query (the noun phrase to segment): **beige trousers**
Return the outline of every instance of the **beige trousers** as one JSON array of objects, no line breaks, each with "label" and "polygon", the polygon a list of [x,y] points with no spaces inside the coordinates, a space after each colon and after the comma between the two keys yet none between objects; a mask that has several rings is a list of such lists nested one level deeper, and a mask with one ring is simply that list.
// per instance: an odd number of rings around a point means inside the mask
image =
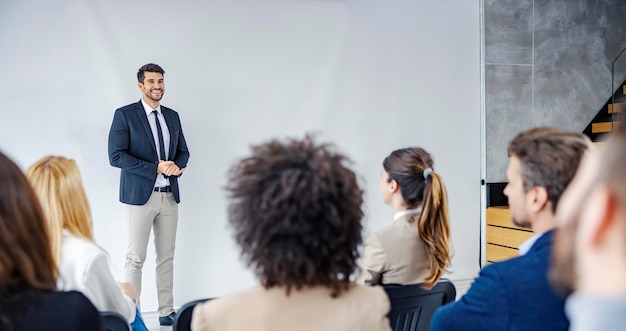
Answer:
[{"label": "beige trousers", "polygon": [[178,216],[178,206],[171,192],[153,192],[147,203],[143,205],[126,205],[128,242],[125,265],[126,281],[131,283],[135,288],[139,298],[141,293],[142,273],[142,268],[146,258],[147,247],[151,229],[153,230],[156,256],[156,281],[158,296],[158,309],[160,316],[168,316],[173,310],[173,264]]}]

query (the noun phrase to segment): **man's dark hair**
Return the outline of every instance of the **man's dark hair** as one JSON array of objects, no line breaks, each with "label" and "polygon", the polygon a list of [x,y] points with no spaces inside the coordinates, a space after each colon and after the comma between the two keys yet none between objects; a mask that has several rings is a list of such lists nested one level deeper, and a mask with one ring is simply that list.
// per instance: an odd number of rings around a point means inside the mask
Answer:
[{"label": "man's dark hair", "polygon": [[253,270],[265,288],[285,287],[287,294],[293,289],[319,285],[329,288],[333,297],[348,289],[351,276],[356,268],[359,255],[358,248],[362,241],[363,192],[358,185],[356,175],[345,165],[349,160],[334,150],[331,144],[316,144],[311,136],[307,136],[301,140],[272,141],[252,147],[252,155],[243,159],[229,170],[229,183],[226,188],[229,194],[229,221],[234,230],[236,242],[240,245],[242,257]]},{"label": "man's dark hair", "polygon": [[137,76],[138,82],[143,83],[145,76],[145,72],[153,72],[160,73],[164,76],[164,70],[158,65],[153,63],[149,63],[138,69]]},{"label": "man's dark hair", "polygon": [[590,140],[582,134],[545,127],[540,127],[521,132],[510,142],[508,150],[509,155],[519,158],[521,162],[520,173],[523,183],[524,191],[527,192],[534,187],[544,187],[548,194],[548,198],[551,203],[552,212],[555,212],[559,201],[562,194],[573,178],[584,154],[590,145]]}]

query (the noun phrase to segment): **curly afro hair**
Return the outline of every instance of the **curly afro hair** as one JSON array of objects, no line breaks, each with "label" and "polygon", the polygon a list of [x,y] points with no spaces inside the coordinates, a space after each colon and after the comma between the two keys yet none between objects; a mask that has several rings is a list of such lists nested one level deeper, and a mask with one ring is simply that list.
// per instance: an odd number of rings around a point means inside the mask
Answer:
[{"label": "curly afro hair", "polygon": [[334,298],[350,287],[350,278],[357,266],[356,262],[359,256],[358,248],[362,241],[363,192],[357,183],[357,177],[345,164],[351,162],[344,156],[334,151],[334,146],[329,144],[316,144],[310,135],[301,140],[291,139],[283,142],[276,140],[252,147],[252,155],[243,159],[229,170],[229,183],[226,188],[229,194],[229,222],[235,233],[235,238],[241,249],[241,254],[248,266],[252,268],[265,288],[285,287],[288,295],[292,289],[314,286],[324,286],[331,289],[331,294]]}]

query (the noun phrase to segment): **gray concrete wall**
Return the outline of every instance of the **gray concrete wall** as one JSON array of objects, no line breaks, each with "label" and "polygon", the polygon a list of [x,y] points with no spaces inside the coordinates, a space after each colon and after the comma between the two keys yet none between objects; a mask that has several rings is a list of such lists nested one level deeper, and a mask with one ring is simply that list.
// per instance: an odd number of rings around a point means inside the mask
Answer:
[{"label": "gray concrete wall", "polygon": [[[626,0],[484,0],[485,77],[486,137],[486,181],[491,182],[506,181],[507,153],[508,142],[520,131],[534,126],[551,126],[581,132],[611,95],[611,63],[626,44]],[[620,68],[620,81],[626,77],[626,68]]]}]

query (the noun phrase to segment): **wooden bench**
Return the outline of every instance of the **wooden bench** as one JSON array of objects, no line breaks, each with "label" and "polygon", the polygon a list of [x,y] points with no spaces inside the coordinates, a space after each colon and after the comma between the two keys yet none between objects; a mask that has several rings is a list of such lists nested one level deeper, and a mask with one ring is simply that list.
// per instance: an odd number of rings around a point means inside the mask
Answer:
[{"label": "wooden bench", "polygon": [[533,236],[533,232],[529,229],[522,228],[514,225],[511,219],[511,215],[508,207],[489,207],[486,211],[486,224],[487,222],[486,235],[487,246],[486,249],[486,259],[488,263],[500,261],[514,257],[519,255],[519,246],[528,239]]}]

